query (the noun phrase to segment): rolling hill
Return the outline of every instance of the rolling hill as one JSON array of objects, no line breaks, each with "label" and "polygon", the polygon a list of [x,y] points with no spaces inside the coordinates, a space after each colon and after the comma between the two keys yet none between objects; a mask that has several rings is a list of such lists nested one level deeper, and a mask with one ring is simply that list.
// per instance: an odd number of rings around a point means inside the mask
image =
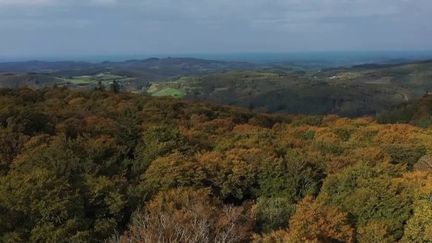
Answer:
[{"label": "rolling hill", "polygon": [[336,114],[346,116],[374,115],[390,110],[394,107],[419,98],[428,90],[432,90],[432,61],[425,61],[384,64],[369,64],[320,70],[295,67],[281,63],[255,64],[243,62],[228,62],[188,58],[152,58],[143,60],[132,60],[121,62],[86,63],[82,62],[40,62],[6,63],[0,64],[0,88],[14,88],[25,86],[36,88],[56,85],[81,89],[93,89],[102,86],[108,88],[114,81],[120,84],[121,90],[158,96],[168,96],[196,100],[204,100],[222,104],[239,106],[260,112],[322,115],[323,114]]}]

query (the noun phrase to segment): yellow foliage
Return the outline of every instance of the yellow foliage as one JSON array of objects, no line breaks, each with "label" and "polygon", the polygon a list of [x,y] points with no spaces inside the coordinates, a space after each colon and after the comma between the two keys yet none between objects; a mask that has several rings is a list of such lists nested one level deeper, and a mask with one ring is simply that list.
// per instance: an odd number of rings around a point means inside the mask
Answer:
[{"label": "yellow foliage", "polygon": [[338,144],[342,142],[342,140],[333,132],[330,129],[326,128],[320,128],[316,130],[315,141],[317,142],[329,144],[329,143],[334,144]]},{"label": "yellow foliage", "polygon": [[393,144],[414,143],[416,138],[415,135],[418,131],[418,129],[410,125],[404,124],[394,124],[392,125],[383,125],[376,136],[374,141],[379,144]]},{"label": "yellow foliage", "polygon": [[380,147],[361,147],[359,148],[354,148],[351,154],[350,153],[350,158],[358,162],[364,162],[368,164],[369,165],[375,165],[380,163],[385,162],[390,160],[389,155],[385,154]]}]

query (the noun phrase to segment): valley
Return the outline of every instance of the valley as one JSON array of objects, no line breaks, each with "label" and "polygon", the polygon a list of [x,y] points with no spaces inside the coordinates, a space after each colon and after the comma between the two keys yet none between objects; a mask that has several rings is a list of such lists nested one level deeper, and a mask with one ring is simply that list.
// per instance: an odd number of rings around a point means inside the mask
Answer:
[{"label": "valley", "polygon": [[184,58],[170,58],[162,59],[153,58],[144,60],[134,60],[122,62],[84,63],[51,63],[37,62],[9,64],[0,64],[0,88],[14,88],[26,86],[36,88],[50,87],[54,85],[77,89],[109,88],[113,82],[118,83],[122,91],[138,93],[154,96],[168,96],[193,100],[209,101],[219,104],[240,106],[258,112],[319,115],[330,114],[352,117],[367,115],[375,116],[394,107],[419,98],[432,88],[432,61],[422,61],[394,64],[368,64],[349,67],[338,67],[318,69],[277,63],[257,64],[242,62],[229,62]]}]

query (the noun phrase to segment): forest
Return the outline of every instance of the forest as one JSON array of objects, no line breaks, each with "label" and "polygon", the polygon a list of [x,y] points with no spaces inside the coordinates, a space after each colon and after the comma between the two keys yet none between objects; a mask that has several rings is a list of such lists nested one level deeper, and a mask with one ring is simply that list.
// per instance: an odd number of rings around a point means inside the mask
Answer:
[{"label": "forest", "polygon": [[[48,88],[35,89],[25,88],[0,90],[0,242],[249,242],[266,243],[291,242],[432,242],[432,130],[428,124],[420,123],[417,114],[428,114],[432,107],[425,100],[417,113],[402,118],[397,109],[379,118],[370,117],[345,118],[334,115],[292,115],[257,113],[248,109],[180,99],[122,92],[117,89],[74,90],[55,86]],[[408,109],[403,105],[399,110]]]}]

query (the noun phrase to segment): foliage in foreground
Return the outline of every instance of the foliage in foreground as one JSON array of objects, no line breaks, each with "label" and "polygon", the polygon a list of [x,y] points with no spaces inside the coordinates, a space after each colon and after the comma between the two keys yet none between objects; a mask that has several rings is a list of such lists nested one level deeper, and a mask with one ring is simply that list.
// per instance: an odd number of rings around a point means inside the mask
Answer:
[{"label": "foliage in foreground", "polygon": [[432,176],[428,166],[418,166],[417,161],[424,165],[432,151],[432,130],[401,124],[380,125],[370,118],[346,119],[333,116],[320,117],[304,116],[293,117],[258,114],[239,109],[208,104],[101,91],[78,92],[60,88],[35,91],[28,89],[0,91],[0,242],[99,242],[107,240],[121,242],[321,242],[429,242],[432,238],[431,212]]}]

